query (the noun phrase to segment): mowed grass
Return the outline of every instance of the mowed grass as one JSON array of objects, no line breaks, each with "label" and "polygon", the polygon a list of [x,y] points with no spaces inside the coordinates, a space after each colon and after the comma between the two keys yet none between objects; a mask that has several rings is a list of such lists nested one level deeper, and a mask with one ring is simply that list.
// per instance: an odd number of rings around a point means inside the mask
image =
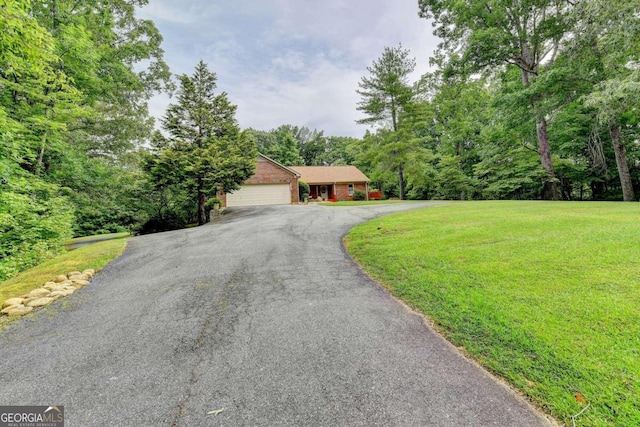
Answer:
[{"label": "mowed grass", "polygon": [[369,205],[384,204],[403,203],[412,202],[414,201],[398,200],[394,199],[392,200],[389,199],[385,200],[380,200],[358,201],[349,201],[327,202],[322,202],[318,204],[326,206],[352,206]]},{"label": "mowed grass", "polygon": [[[121,238],[97,243],[64,253],[41,264],[18,274],[0,284],[0,303],[9,298],[18,297],[32,290],[42,286],[45,282],[53,280],[58,275],[74,271],[82,271],[86,269],[94,269],[98,271],[114,259],[121,255],[126,246],[127,239]],[[3,325],[17,318],[1,317]]]},{"label": "mowed grass", "polygon": [[82,237],[74,238],[67,241],[66,244],[69,245],[76,243],[80,243],[97,239],[118,239],[132,236],[130,232],[121,232],[119,233],[113,233],[107,234],[93,235]]},{"label": "mowed grass", "polygon": [[353,229],[345,239],[346,248],[369,273],[414,308],[428,315],[446,337],[482,364],[504,378],[549,414],[567,425],[588,426],[640,426],[640,203],[504,202],[460,202],[380,218]]}]

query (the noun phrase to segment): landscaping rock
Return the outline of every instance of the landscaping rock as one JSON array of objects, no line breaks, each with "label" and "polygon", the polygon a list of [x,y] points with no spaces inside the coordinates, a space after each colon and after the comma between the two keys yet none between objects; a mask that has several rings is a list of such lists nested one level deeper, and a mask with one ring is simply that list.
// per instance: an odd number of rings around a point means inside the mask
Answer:
[{"label": "landscaping rock", "polygon": [[45,297],[49,295],[50,291],[44,288],[40,288],[32,290],[28,293],[29,297],[34,298]]},{"label": "landscaping rock", "polygon": [[6,300],[5,300],[2,306],[3,309],[12,306],[14,306],[23,304],[23,299],[21,298],[10,298]]},{"label": "landscaping rock", "polygon": [[6,313],[9,316],[21,316],[30,313],[33,309],[33,307],[23,306],[18,306],[10,310]]},{"label": "landscaping rock", "polygon": [[70,295],[90,283],[89,281],[95,273],[95,269],[87,269],[82,272],[76,271],[69,272],[68,275],[59,275],[52,281],[48,281],[41,287],[33,290],[19,298],[12,298],[8,299],[2,303],[2,307],[1,314],[6,314],[10,316],[21,316],[30,312],[35,308],[45,306],[58,298]]},{"label": "landscaping rock", "polygon": [[48,285],[42,286],[46,289],[47,289],[52,292],[56,291],[60,291],[66,289],[69,285],[70,284],[58,283],[60,284],[55,284],[47,286]]},{"label": "landscaping rock", "polygon": [[42,298],[37,298],[32,300],[27,303],[27,307],[40,307],[46,305],[50,303],[55,299],[53,298],[48,297],[44,297]]},{"label": "landscaping rock", "polygon": [[1,314],[6,314],[10,311],[16,308],[23,307],[25,306],[21,304],[17,304],[19,305],[12,305],[5,308],[0,311]]}]

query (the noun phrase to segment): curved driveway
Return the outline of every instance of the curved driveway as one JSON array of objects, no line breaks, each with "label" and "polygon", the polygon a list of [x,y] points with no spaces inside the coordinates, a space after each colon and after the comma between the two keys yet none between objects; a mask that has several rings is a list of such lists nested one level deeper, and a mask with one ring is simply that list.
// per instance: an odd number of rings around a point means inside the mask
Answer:
[{"label": "curved driveway", "polygon": [[359,270],[342,251],[341,237],[354,225],[377,215],[429,205],[425,203],[352,207],[286,206],[236,209],[216,223],[193,229],[132,238],[124,255],[98,274],[89,287],[15,323],[0,335],[0,405],[65,405],[66,426],[516,426],[542,426],[550,424],[525,402],[464,357]]}]

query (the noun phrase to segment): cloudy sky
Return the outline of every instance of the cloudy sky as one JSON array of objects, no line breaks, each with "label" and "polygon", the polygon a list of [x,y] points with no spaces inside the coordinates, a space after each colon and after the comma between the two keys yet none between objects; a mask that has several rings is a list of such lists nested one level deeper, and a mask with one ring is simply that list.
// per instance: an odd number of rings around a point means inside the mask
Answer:
[{"label": "cloudy sky", "polygon": [[[238,106],[237,118],[241,126],[268,130],[287,123],[325,131],[325,135],[362,137],[367,127],[354,123],[361,116],[356,107],[359,97],[355,92],[360,78],[369,74],[365,68],[380,56],[385,46],[396,46],[400,43],[411,51],[417,62],[414,80],[429,70],[429,58],[437,43],[429,21],[417,17],[417,0],[150,0],[148,5],[139,11],[139,17],[153,20],[164,37],[165,59],[174,74],[191,74],[197,62],[202,58],[217,75],[219,90],[227,92],[231,101]],[[170,100],[167,96],[157,96],[150,104],[151,114],[161,118]]]}]

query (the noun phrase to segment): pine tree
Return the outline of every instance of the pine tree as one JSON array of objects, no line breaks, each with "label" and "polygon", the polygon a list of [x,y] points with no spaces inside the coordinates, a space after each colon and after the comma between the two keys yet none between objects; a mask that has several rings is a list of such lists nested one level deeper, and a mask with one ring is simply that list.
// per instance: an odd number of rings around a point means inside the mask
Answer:
[{"label": "pine tree", "polygon": [[255,143],[248,133],[240,131],[235,118],[236,106],[230,103],[225,92],[216,95],[217,79],[215,73],[210,72],[204,62],[199,61],[192,76],[183,75],[179,76],[179,86],[176,104],[170,104],[162,121],[162,126],[168,134],[167,148],[160,152],[157,162],[170,161],[175,165],[180,165],[178,170],[173,173],[173,184],[182,186],[194,194],[197,200],[198,225],[206,223],[206,207],[207,197],[213,197],[218,190],[226,192],[235,189],[253,173],[257,152]]},{"label": "pine tree", "polygon": [[391,159],[398,175],[399,193],[400,200],[405,198],[404,190],[405,184],[404,174],[405,156],[411,149],[410,144],[400,134],[400,118],[414,98],[414,91],[408,79],[416,65],[415,59],[411,58],[408,50],[399,46],[390,48],[385,46],[382,56],[373,62],[372,66],[367,67],[371,77],[363,77],[359,83],[360,89],[356,91],[362,98],[358,105],[357,109],[368,116],[356,122],[362,124],[377,124],[385,128],[385,140],[383,156]]}]

